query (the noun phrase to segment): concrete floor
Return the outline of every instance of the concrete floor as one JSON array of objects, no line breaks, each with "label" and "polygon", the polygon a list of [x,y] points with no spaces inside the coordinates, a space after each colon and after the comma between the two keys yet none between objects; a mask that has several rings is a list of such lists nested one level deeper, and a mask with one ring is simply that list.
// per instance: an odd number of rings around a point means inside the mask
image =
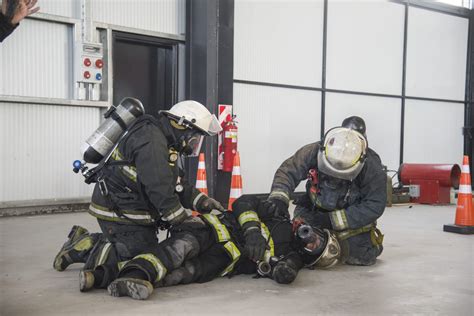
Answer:
[{"label": "concrete floor", "polygon": [[73,224],[80,224],[93,231],[99,229],[94,219],[86,213],[49,215],[30,217],[0,218],[0,315],[86,315],[109,314],[117,315],[222,314],[260,315],[371,314],[417,314],[474,315],[474,237],[442,232],[442,225],[454,221],[455,207],[433,207],[416,205],[411,208],[404,206],[388,208],[379,223],[385,235],[385,250],[376,266],[368,267],[339,266],[329,270],[303,270],[295,282],[288,286],[279,285],[268,279],[254,279],[250,276],[237,276],[231,279],[223,278],[204,284],[195,284],[156,290],[148,301],[137,301],[127,298],[115,298],[108,295],[106,291],[79,292],[77,278],[80,265],[73,265],[64,272],[55,272],[52,267],[53,258]]}]

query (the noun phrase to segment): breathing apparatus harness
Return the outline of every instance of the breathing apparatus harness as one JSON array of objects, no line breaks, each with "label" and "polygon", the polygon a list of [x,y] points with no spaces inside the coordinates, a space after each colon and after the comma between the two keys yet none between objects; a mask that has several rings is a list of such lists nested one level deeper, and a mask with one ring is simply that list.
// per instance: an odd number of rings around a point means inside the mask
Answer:
[{"label": "breathing apparatus harness", "polygon": [[[103,167],[110,166],[133,166],[132,162],[128,160],[110,161],[112,155],[119,145],[126,140],[128,136],[146,123],[157,125],[157,123],[153,117],[145,117],[140,120],[135,121],[129,128],[126,128],[124,133],[117,142],[111,149],[107,155],[94,167],[89,169],[85,163],[78,160],[74,161],[73,166],[73,171],[77,173],[81,172],[85,179],[85,183],[89,184],[93,183],[97,183],[101,194],[105,197],[112,207],[113,212],[120,217],[140,226],[148,226],[127,216],[120,210],[112,199],[109,187],[118,192],[125,193],[130,193],[133,191],[129,187],[120,185],[110,177],[108,170]],[[137,182],[137,186],[139,195],[145,202],[151,211],[150,213],[156,225],[161,230],[169,229],[169,224],[161,219],[160,213],[153,205],[145,194],[141,183]],[[163,128],[165,136],[170,148],[173,146],[176,141],[172,133],[165,128]],[[116,120],[115,116],[118,116],[112,108],[103,116],[106,117],[112,116]],[[120,124],[121,120],[119,116],[117,122],[121,125],[125,123]],[[173,159],[169,157],[170,162]]]}]

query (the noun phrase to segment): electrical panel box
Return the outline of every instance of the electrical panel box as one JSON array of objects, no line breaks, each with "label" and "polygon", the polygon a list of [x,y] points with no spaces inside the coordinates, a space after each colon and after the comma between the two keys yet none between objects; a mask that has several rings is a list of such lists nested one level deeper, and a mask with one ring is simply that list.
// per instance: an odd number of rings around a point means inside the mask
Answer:
[{"label": "electrical panel box", "polygon": [[410,197],[417,198],[421,197],[420,196],[420,185],[410,185],[409,188],[409,193]]},{"label": "electrical panel box", "polygon": [[102,84],[104,62],[103,61],[103,49],[102,44],[98,43],[76,42],[75,47],[74,61],[75,69],[74,73],[75,75],[75,83]]}]

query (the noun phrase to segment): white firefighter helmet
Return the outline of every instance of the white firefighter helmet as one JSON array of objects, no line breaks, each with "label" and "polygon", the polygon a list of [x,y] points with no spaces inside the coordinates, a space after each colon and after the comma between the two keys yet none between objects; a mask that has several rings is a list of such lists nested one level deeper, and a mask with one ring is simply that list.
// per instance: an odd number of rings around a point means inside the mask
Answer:
[{"label": "white firefighter helmet", "polygon": [[318,169],[323,173],[341,179],[348,180],[352,180],[357,177],[364,165],[367,148],[368,147],[366,138],[360,132],[343,127],[336,127],[327,132],[321,144],[321,149],[318,154]]},{"label": "white firefighter helmet", "polygon": [[205,106],[198,102],[191,100],[186,100],[176,104],[169,110],[160,111],[160,113],[175,121],[180,125],[189,128],[198,130],[208,136],[213,136],[222,130],[222,129],[215,115],[211,114]]}]

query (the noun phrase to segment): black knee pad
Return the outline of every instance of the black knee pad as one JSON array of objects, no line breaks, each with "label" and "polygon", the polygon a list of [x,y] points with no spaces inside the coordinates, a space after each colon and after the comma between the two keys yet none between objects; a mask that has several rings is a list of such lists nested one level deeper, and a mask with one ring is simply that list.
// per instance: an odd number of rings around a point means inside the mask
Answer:
[{"label": "black knee pad", "polygon": [[200,251],[200,245],[198,239],[194,236],[188,233],[180,233],[175,235],[174,235],[161,243],[160,245],[163,250],[166,254],[170,262],[170,268],[175,269],[181,266],[185,261],[185,260],[190,259],[198,255]]},{"label": "black knee pad", "polygon": [[243,195],[233,202],[232,207],[234,211],[240,212],[245,211],[252,210],[256,211],[260,200],[254,196],[248,195]]}]

